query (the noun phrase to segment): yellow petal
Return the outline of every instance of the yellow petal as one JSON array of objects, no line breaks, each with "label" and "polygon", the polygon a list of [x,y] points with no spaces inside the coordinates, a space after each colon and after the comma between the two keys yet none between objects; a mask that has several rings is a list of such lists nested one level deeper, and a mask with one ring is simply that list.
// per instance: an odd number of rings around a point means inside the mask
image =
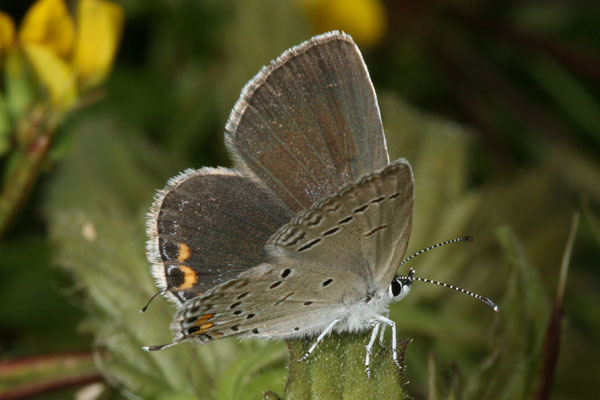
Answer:
[{"label": "yellow petal", "polygon": [[59,55],[65,57],[69,55],[72,49],[74,38],[74,24],[72,19],[63,0],[38,0],[29,10],[26,14],[22,23],[19,34],[20,39],[23,44],[37,44],[45,46],[51,49]]},{"label": "yellow petal", "polygon": [[0,12],[0,54],[4,53],[11,47],[14,41],[15,32],[15,28],[14,23],[10,16],[6,13]]},{"label": "yellow petal", "polygon": [[36,44],[25,44],[23,48],[36,74],[48,92],[52,104],[61,108],[65,109],[73,103],[76,97],[76,87],[75,76],[70,66],[47,47]]},{"label": "yellow petal", "polygon": [[379,42],[385,33],[386,25],[385,11],[381,0],[297,0],[300,7],[306,11],[317,32],[320,33],[334,29],[342,30],[351,35],[362,46],[371,46]]},{"label": "yellow petal", "polygon": [[78,33],[73,60],[73,65],[81,83],[85,87],[97,85],[103,80],[109,71],[117,50],[123,23],[123,11],[121,7],[111,2],[96,0],[79,0],[77,14],[77,23]]}]

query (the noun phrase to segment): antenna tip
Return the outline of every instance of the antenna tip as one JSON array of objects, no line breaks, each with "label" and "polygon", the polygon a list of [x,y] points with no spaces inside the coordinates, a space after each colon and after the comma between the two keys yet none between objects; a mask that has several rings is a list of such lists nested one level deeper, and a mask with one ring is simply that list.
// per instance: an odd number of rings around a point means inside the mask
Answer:
[{"label": "antenna tip", "polygon": [[470,242],[474,241],[474,237],[470,235],[468,235],[464,237],[464,241],[468,241]]},{"label": "antenna tip", "polygon": [[157,351],[167,347],[167,345],[155,345],[151,346],[143,346],[142,348],[143,350],[148,352]]},{"label": "antenna tip", "polygon": [[139,310],[139,311],[141,314],[145,313],[146,309],[147,311],[147,306],[144,306],[144,307]]},{"label": "antenna tip", "polygon": [[171,347],[179,343],[182,340],[175,340],[173,342],[161,345],[145,346],[142,347],[143,350],[149,352],[157,351]]},{"label": "antenna tip", "polygon": [[495,312],[499,312],[499,308],[497,305],[493,307],[493,309]]}]

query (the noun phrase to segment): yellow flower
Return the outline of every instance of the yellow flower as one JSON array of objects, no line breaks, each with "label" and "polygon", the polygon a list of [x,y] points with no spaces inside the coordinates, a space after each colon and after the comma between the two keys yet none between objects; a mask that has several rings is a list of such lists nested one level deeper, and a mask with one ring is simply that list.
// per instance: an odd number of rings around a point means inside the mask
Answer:
[{"label": "yellow flower", "polygon": [[73,64],[79,79],[83,86],[94,86],[104,79],[112,64],[120,38],[123,21],[123,13],[121,7],[115,4],[104,1],[94,0],[81,0],[78,5],[77,20],[78,33],[73,60]]},{"label": "yellow flower", "polygon": [[19,31],[19,38],[22,44],[36,44],[44,47],[61,57],[65,57],[69,55],[72,49],[75,32],[74,24],[72,19],[63,0],[39,0],[29,9],[24,18]]},{"label": "yellow flower", "polygon": [[[77,5],[77,17],[75,23],[69,12],[64,0],[38,0],[26,13],[19,31],[19,44],[40,81],[47,91],[53,105],[66,110],[76,100],[78,92],[99,84],[107,75],[114,58],[120,37],[123,21],[123,13],[121,7],[108,1],[100,0],[78,0]],[[14,46],[14,25],[9,16],[0,13],[0,53]]]},{"label": "yellow flower", "polygon": [[386,22],[384,6],[380,0],[298,0],[299,6],[306,11],[317,32],[320,33],[331,30],[342,30],[353,36],[356,41],[362,46],[368,47],[374,45],[381,40],[386,29]]}]

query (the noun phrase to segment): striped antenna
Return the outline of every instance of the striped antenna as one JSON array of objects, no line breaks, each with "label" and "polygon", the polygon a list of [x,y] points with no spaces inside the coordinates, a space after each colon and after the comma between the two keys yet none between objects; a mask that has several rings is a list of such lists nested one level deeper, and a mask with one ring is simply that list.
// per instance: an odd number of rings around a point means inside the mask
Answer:
[{"label": "striped antenna", "polygon": [[398,268],[406,263],[412,259],[426,252],[431,250],[448,244],[462,242],[470,242],[475,239],[471,236],[466,236],[464,237],[456,238],[432,245],[421,250],[406,258],[400,263]]},{"label": "striped antenna", "polygon": [[434,284],[455,290],[468,295],[484,303],[490,307],[495,311],[498,312],[499,310],[498,306],[491,300],[478,294],[474,293],[470,291],[456,286],[425,278],[416,277],[414,276],[415,272],[414,269],[411,268],[408,276],[400,276],[396,279],[403,280],[408,280],[409,282],[418,281]]}]

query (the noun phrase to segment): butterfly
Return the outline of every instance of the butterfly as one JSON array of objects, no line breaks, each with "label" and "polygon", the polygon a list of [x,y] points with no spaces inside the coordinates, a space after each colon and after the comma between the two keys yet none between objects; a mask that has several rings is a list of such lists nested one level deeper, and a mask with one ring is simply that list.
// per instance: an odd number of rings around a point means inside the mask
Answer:
[{"label": "butterfly", "polygon": [[303,360],[329,332],[356,332],[373,329],[365,360],[368,374],[370,352],[380,327],[391,326],[393,358],[396,362],[396,325],[387,317],[390,304],[407,296],[413,281],[426,279],[414,277],[414,271],[404,277],[395,274],[407,250],[413,220],[414,180],[411,166],[405,158],[390,162],[376,95],[360,51],[349,35],[335,31],[317,36],[285,52],[246,84],[226,124],[225,143],[235,163],[235,169],[219,168],[190,169],[171,179],[165,188],[157,193],[147,221],[148,237],[147,250],[154,277],[163,294],[179,307],[172,325],[175,336],[171,344],[149,347],[145,350],[159,350],[187,340],[203,344],[224,337],[285,339],[318,336]]}]

